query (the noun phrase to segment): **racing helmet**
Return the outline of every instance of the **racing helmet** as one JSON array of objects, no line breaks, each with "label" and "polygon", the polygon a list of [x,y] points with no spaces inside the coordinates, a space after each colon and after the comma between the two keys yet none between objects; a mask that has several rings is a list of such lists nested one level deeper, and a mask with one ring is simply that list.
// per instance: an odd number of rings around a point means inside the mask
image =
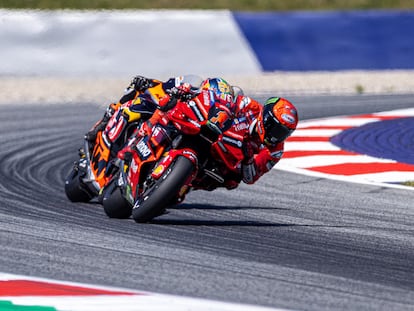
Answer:
[{"label": "racing helmet", "polygon": [[209,78],[205,80],[204,80],[201,86],[202,91],[203,90],[209,90],[214,92],[218,98],[219,98],[225,101],[232,102],[234,98],[234,91],[232,86],[225,80],[221,78]]},{"label": "racing helmet", "polygon": [[262,113],[258,119],[258,127],[259,125],[258,133],[261,141],[268,145],[275,145],[283,141],[293,133],[298,123],[298,114],[294,105],[285,98],[271,97],[266,100]]},{"label": "racing helmet", "polygon": [[236,101],[236,98],[239,96],[244,96],[244,92],[242,88],[238,86],[234,85],[232,86],[234,95],[234,101]]}]

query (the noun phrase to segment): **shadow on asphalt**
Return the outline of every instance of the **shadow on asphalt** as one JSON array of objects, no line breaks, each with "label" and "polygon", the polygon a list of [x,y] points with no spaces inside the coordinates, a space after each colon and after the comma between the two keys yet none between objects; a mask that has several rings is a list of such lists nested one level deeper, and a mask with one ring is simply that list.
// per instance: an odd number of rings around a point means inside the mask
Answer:
[{"label": "shadow on asphalt", "polygon": [[294,224],[282,224],[266,222],[251,221],[235,220],[211,220],[179,219],[155,219],[151,221],[152,224],[167,225],[193,226],[232,226],[255,227],[284,227],[297,226]]}]

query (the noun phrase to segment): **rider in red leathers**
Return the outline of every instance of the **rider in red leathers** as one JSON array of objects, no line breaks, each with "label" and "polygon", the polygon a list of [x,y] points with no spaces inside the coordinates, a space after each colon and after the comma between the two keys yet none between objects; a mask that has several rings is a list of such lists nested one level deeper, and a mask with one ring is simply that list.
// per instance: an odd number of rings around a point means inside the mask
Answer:
[{"label": "rider in red leathers", "polygon": [[235,122],[238,122],[240,130],[248,128],[248,130],[244,138],[243,147],[244,159],[241,166],[241,172],[242,180],[248,184],[252,184],[258,180],[261,176],[269,171],[281,159],[284,149],[284,140],[294,132],[298,123],[298,114],[294,105],[285,98],[271,97],[267,99],[264,105],[246,96],[237,96],[236,103]]},{"label": "rider in red leathers", "polygon": [[[236,97],[232,112],[231,114],[222,114],[222,116],[231,116],[231,128],[228,128],[230,137],[235,137],[239,136],[242,141],[241,147],[243,152],[244,158],[241,162],[238,175],[232,174],[225,176],[225,182],[221,185],[216,185],[217,188],[223,186],[229,190],[236,188],[242,180],[245,184],[253,184],[263,175],[272,169],[275,164],[279,162],[283,154],[285,139],[291,135],[296,128],[298,121],[298,116],[297,111],[294,105],[285,98],[271,97],[267,99],[264,105],[249,97],[242,95]],[[227,136],[226,130],[223,130],[223,135]],[[213,187],[207,190],[213,190]]]}]

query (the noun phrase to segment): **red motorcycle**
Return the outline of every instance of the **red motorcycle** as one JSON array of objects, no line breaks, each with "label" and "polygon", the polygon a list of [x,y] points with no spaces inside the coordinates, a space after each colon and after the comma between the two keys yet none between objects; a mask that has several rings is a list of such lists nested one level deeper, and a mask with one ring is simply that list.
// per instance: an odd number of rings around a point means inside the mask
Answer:
[{"label": "red motorcycle", "polygon": [[[157,110],[151,119],[141,125],[138,135],[129,141],[129,151],[118,164],[119,170],[104,188],[103,206],[106,214],[112,218],[128,218],[132,215],[133,219],[139,223],[147,222],[164,213],[166,208],[182,201],[186,193],[191,189],[213,190],[218,187],[226,186],[228,181],[240,182],[239,168],[243,155],[242,148],[244,136],[247,130],[247,126],[242,126],[243,120],[234,120],[229,129],[222,134],[218,134],[209,124],[211,109],[215,109],[218,100],[210,91],[202,91],[190,100],[178,100],[173,108],[165,112]],[[220,112],[216,117],[220,119]]]}]

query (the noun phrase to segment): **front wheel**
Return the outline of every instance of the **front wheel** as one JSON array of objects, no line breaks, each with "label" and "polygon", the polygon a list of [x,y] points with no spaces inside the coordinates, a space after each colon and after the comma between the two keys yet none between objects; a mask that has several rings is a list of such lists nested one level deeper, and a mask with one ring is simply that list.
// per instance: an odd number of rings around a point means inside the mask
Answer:
[{"label": "front wheel", "polygon": [[125,219],[130,217],[132,212],[132,207],[129,202],[125,199],[119,186],[117,186],[114,178],[105,188],[103,198],[103,204],[104,210],[107,216],[111,218]]},{"label": "front wheel", "polygon": [[132,211],[132,216],[135,221],[139,223],[147,222],[159,215],[163,213],[162,212],[176,196],[192,174],[195,168],[193,162],[185,157],[179,156],[176,160],[154,184],[142,194],[140,199],[135,205]]},{"label": "front wheel", "polygon": [[87,190],[87,186],[82,182],[81,177],[80,171],[74,166],[65,180],[65,192],[68,199],[72,202],[89,202],[94,196]]}]

